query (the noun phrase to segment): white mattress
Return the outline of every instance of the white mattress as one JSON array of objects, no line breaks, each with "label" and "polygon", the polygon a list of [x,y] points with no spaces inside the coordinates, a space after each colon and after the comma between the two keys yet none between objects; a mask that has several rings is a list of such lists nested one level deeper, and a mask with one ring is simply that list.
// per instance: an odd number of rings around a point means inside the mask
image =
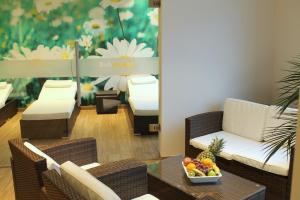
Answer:
[{"label": "white mattress", "polygon": [[158,100],[152,99],[145,99],[129,98],[129,103],[134,115],[137,116],[155,116],[159,115],[159,107]]},{"label": "white mattress", "polygon": [[4,89],[0,89],[0,108],[4,107],[7,100],[9,96],[13,90],[13,88],[11,84],[7,84],[6,88]]},{"label": "white mattress", "polygon": [[25,120],[41,120],[62,119],[69,119],[71,116],[76,102],[75,99],[71,99],[67,100],[38,100],[34,102],[23,112],[22,119]]},{"label": "white mattress", "polygon": [[77,89],[77,83],[75,82],[73,82],[71,87],[61,88],[52,88],[43,86],[43,87],[40,93],[38,100],[47,100],[45,101],[54,100],[67,100],[74,99],[76,95]]},{"label": "white mattress", "polygon": [[129,98],[128,100],[132,110],[135,116],[157,116],[159,113],[159,84],[158,79],[155,83],[147,84],[132,84],[131,80],[128,80],[128,86]]}]

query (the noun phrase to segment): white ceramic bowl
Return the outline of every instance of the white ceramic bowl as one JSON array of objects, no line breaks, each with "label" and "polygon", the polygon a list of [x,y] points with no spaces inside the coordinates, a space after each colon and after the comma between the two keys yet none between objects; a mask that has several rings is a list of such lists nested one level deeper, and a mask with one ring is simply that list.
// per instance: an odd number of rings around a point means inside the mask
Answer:
[{"label": "white ceramic bowl", "polygon": [[221,172],[218,176],[197,176],[193,177],[189,176],[188,172],[185,166],[184,165],[183,161],[182,164],[184,170],[186,174],[186,175],[192,183],[215,183],[219,181],[219,180],[222,176]]}]

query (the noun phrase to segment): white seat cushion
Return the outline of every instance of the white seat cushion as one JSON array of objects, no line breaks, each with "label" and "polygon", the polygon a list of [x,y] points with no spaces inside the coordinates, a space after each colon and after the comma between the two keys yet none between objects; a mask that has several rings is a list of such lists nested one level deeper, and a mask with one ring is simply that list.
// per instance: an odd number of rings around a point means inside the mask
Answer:
[{"label": "white seat cushion", "polygon": [[81,195],[86,199],[95,200],[121,200],[119,196],[116,193],[103,183],[90,174],[85,170],[81,168],[75,164],[69,161],[61,165],[61,173],[64,180]]},{"label": "white seat cushion", "polygon": [[147,195],[144,195],[140,197],[132,199],[133,200],[160,200],[155,197],[149,194],[145,194]]},{"label": "white seat cushion", "polygon": [[7,100],[9,96],[13,90],[13,88],[11,84],[6,84],[6,86],[2,89],[0,89],[0,108],[4,107]]},{"label": "white seat cushion", "polygon": [[72,80],[47,80],[44,85],[44,87],[51,88],[70,88],[72,85]]},{"label": "white seat cushion", "polygon": [[82,169],[86,170],[97,167],[101,165],[100,163],[94,162],[95,163],[91,163],[86,165],[80,166]]},{"label": "white seat cushion", "polygon": [[233,133],[237,135],[258,141],[263,141],[263,136],[266,118],[269,106],[251,102],[242,100],[232,99],[226,99],[224,106],[223,126],[223,130],[227,132]]},{"label": "white seat cushion", "polygon": [[38,100],[34,102],[23,112],[22,117],[23,120],[41,120],[62,119],[68,119],[71,117],[74,107],[76,103],[74,99],[71,99],[67,100],[47,100],[49,101],[42,100]]},{"label": "white seat cushion", "polygon": [[214,138],[218,137],[219,139],[223,138],[225,142],[225,145],[223,150],[220,155],[222,157],[228,160],[232,160],[234,154],[242,152],[247,149],[254,145],[257,145],[258,142],[233,134],[223,131],[219,131],[221,132],[218,132],[199,137],[190,140],[190,144],[194,147],[199,149],[206,150]]},{"label": "white seat cushion", "polygon": [[67,100],[74,99],[76,95],[77,89],[77,83],[73,81],[71,87],[66,87],[60,88],[56,87],[47,87],[44,85],[40,93],[38,100],[59,100]]},{"label": "white seat cushion", "polygon": [[5,89],[7,86],[8,85],[7,82],[0,82],[0,89]]},{"label": "white seat cushion", "polygon": [[264,168],[262,168],[266,157],[264,147],[262,142],[259,142],[249,139],[233,134],[222,131],[195,138],[190,140],[190,144],[196,148],[204,150],[207,149],[212,140],[216,137],[225,139],[225,145],[224,149],[221,153],[220,156],[228,160],[235,160],[244,164],[276,174],[284,176],[287,176],[289,168],[289,160],[283,150],[275,154],[269,161]]},{"label": "white seat cushion", "polygon": [[33,152],[38,155],[46,159],[47,167],[50,170],[54,169],[55,170],[59,173],[57,174],[61,174],[60,167],[60,166],[56,161],[40,150],[35,146],[28,142],[24,142],[24,146],[25,146]]},{"label": "white seat cushion", "polygon": [[128,80],[127,85],[128,83],[128,87],[129,97],[133,98],[142,99],[157,99],[158,101],[159,93],[159,82],[157,79],[155,83],[147,84],[135,84],[137,85],[132,84],[131,80]]},{"label": "white seat cushion", "polygon": [[135,98],[129,97],[128,101],[132,110],[134,115],[137,116],[155,116],[159,115],[159,100],[157,99],[153,99],[147,98],[149,99],[141,98]]},{"label": "white seat cushion", "polygon": [[280,150],[280,151],[273,155],[266,165],[263,167],[265,161],[267,156],[263,147],[262,144],[256,144],[258,145],[249,147],[247,151],[242,151],[237,154],[233,155],[233,159],[239,162],[255,168],[264,170],[265,171],[279,175],[286,176],[288,175],[289,167],[289,158],[284,150]]}]

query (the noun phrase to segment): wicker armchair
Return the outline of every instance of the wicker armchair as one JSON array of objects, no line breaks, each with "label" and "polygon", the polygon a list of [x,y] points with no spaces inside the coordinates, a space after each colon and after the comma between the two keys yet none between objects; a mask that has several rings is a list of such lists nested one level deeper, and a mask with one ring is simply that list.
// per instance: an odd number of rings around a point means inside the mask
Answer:
[{"label": "wicker armchair", "polygon": [[[8,141],[12,155],[11,160],[13,179],[14,184],[15,196],[16,200],[35,200],[44,199],[43,193],[41,193],[42,189],[44,185],[42,178],[42,172],[47,171],[46,161],[45,159],[31,151],[23,144],[24,140],[20,139],[16,139]],[[54,159],[60,164],[66,161],[71,161],[78,165],[83,165],[95,162],[97,162],[97,153],[96,140],[93,138],[85,138],[87,139],[69,140],[65,140],[56,143],[52,145],[46,145],[38,147],[44,152]]]},{"label": "wicker armchair", "polygon": [[[267,186],[266,199],[269,200],[290,200],[290,191],[291,181],[293,168],[294,152],[292,152],[290,159],[290,165],[289,172],[288,176],[282,176],[278,175],[254,168],[239,162],[232,160],[227,160],[221,157],[217,157],[217,161],[219,166],[223,169],[232,173],[261,184]],[[217,112],[212,112],[201,114],[187,118],[185,122],[186,129],[185,144],[185,154],[191,157],[195,157],[202,151],[190,145],[190,140],[197,137],[220,131],[222,131],[223,111],[219,111]]]},{"label": "wicker armchair", "polygon": [[[88,170],[91,174],[111,188],[114,192],[115,191],[122,200],[128,200],[147,194],[148,189],[147,182],[147,168],[145,164],[135,160],[130,159],[111,163],[102,165]],[[45,187],[43,191],[44,195],[50,200],[86,200],[81,196],[72,188],[53,170],[50,170],[43,173],[43,181]]]}]

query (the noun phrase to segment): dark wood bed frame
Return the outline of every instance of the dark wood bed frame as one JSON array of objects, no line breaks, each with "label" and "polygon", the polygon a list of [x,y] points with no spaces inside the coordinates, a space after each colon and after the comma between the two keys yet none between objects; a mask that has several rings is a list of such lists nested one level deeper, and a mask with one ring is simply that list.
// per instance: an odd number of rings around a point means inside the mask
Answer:
[{"label": "dark wood bed frame", "polygon": [[128,107],[128,112],[129,116],[133,129],[135,135],[149,135],[158,134],[158,132],[150,132],[149,127],[150,124],[158,124],[158,116],[135,116],[129,104]]},{"label": "dark wood bed frame", "polygon": [[18,100],[16,99],[8,99],[6,102],[5,106],[0,109],[0,126],[2,126],[7,120],[11,118],[17,113],[18,107]]},{"label": "dark wood bed frame", "polygon": [[78,107],[75,103],[74,109],[70,118],[71,119],[64,119],[42,120],[20,120],[21,133],[21,137],[23,138],[32,139],[57,139],[65,137],[68,137],[71,133],[76,121],[78,115],[80,111],[80,107]]}]

